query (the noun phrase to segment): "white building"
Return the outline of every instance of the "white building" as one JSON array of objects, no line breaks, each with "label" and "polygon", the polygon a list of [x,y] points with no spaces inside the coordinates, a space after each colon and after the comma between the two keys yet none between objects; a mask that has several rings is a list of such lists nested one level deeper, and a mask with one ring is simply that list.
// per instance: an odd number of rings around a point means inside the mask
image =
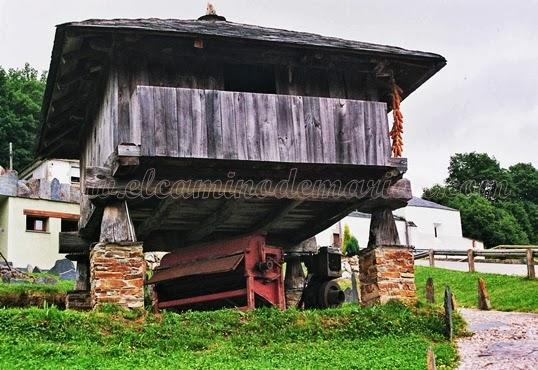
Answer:
[{"label": "white building", "polygon": [[48,181],[52,181],[55,177],[60,183],[69,184],[78,184],[80,181],[80,166],[78,160],[57,159],[41,161],[36,161],[26,168],[18,175],[21,180],[42,179]]},{"label": "white building", "polygon": [[[462,236],[461,220],[459,211],[421,198],[413,197],[405,208],[398,209],[393,212],[401,244],[413,246],[417,249],[447,249],[456,250],[483,249],[483,243]],[[343,235],[344,225],[348,225],[352,234],[358,239],[360,248],[365,248],[368,242],[370,221],[370,214],[354,212],[336,224],[317,235],[316,238],[318,245],[331,245],[333,241],[333,234]]]},{"label": "white building", "polygon": [[39,161],[22,171],[20,176],[14,171],[5,171],[0,168],[0,253],[16,267],[24,267],[29,264],[44,269],[52,267],[55,261],[65,257],[59,253],[59,233],[63,231],[78,231],[80,191],[79,184],[79,170],[78,161],[62,160],[52,160],[43,162]]}]

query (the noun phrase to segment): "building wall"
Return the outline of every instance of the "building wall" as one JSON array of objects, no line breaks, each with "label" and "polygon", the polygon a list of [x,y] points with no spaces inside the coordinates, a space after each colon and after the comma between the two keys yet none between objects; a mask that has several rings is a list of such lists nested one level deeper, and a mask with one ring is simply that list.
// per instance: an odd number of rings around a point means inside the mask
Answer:
[{"label": "building wall", "polygon": [[[7,207],[1,207],[0,221],[4,230],[2,237],[2,243],[4,243],[4,237],[7,236],[7,255],[4,256],[17,267],[23,267],[29,264],[45,269],[51,268],[56,260],[65,257],[58,253],[59,245],[59,233],[61,230],[61,219],[57,218],[49,218],[47,232],[26,231],[26,217],[23,213],[25,209],[60,212],[76,214],[79,214],[79,205],[74,203],[69,203],[45,200],[24,198],[11,197],[6,200]],[[9,221],[6,220],[6,214]]]},{"label": "building wall", "polygon": [[[406,223],[402,220],[396,220],[396,224],[401,244],[408,244],[418,249],[441,249],[466,250],[471,248],[478,249],[483,249],[483,243],[462,237],[461,221],[459,211],[422,207],[407,207],[394,211],[394,215],[405,218],[408,222],[412,222],[417,226],[407,226],[408,241],[406,237]],[[344,225],[349,225],[351,233],[358,239],[360,248],[365,248],[368,243],[370,221],[369,217],[349,215],[336,224],[315,236],[318,244],[319,245],[332,245],[332,233],[337,233],[341,226],[343,234]],[[437,238],[435,235],[435,226],[437,226]]]},{"label": "building wall", "polygon": [[68,160],[60,160],[49,160],[45,161],[40,164],[28,174],[22,178],[26,180],[34,178],[37,179],[44,179],[51,182],[56,177],[60,183],[71,184],[71,177],[80,177],[80,171],[78,161]]}]

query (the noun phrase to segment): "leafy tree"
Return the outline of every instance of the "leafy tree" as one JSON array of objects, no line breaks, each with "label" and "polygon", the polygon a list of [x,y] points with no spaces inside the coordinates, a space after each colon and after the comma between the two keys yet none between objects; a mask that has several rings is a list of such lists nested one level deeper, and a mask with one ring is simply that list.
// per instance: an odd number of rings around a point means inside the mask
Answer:
[{"label": "leafy tree", "polygon": [[435,185],[428,189],[424,189],[423,198],[460,210],[463,232],[465,236],[484,241],[487,248],[500,244],[517,244],[538,243],[538,171],[530,164],[520,163],[512,166],[508,169],[503,169],[495,159],[484,153],[466,153],[455,155],[451,157],[448,177],[445,185]]},{"label": "leafy tree", "polygon": [[343,254],[346,256],[354,256],[358,254],[359,250],[359,244],[357,239],[351,234],[349,226],[346,224],[344,227],[343,248]]},{"label": "leafy tree", "polygon": [[499,162],[494,158],[485,153],[479,153],[473,152],[471,153],[458,153],[451,157],[448,170],[450,174],[446,180],[446,184],[450,187],[466,194],[473,192],[479,192],[487,198],[493,200],[506,193],[508,189],[510,181],[510,176],[507,170],[501,168]]},{"label": "leafy tree", "polygon": [[35,143],[46,76],[46,72],[39,75],[38,71],[26,64],[23,68],[6,70],[0,67],[0,165],[7,167],[9,163],[9,142],[13,142],[14,154],[13,164],[15,169],[20,171],[34,159]]}]

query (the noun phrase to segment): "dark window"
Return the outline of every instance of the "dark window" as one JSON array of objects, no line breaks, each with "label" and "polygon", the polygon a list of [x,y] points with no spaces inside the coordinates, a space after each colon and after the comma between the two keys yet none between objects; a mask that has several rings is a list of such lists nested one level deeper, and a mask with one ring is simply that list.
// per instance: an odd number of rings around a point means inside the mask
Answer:
[{"label": "dark window", "polygon": [[27,231],[31,231],[46,232],[48,229],[48,218],[46,217],[42,217],[28,216],[27,214],[26,219],[26,229]]},{"label": "dark window", "polygon": [[61,219],[61,232],[67,232],[74,231],[78,231],[78,221],[76,220],[65,219]]},{"label": "dark window", "polygon": [[80,182],[80,178],[75,176],[71,176],[71,183],[78,183]]},{"label": "dark window", "polygon": [[225,90],[230,91],[276,94],[276,87],[274,69],[270,66],[245,65],[227,64],[224,67],[224,78]]}]

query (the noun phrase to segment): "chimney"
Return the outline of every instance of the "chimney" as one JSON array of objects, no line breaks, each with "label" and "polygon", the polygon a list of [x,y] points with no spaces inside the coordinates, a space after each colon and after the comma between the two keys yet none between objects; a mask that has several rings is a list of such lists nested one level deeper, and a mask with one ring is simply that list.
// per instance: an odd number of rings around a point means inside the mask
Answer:
[{"label": "chimney", "polygon": [[226,21],[226,18],[222,16],[217,15],[216,10],[213,4],[209,3],[207,5],[207,9],[206,14],[198,18],[198,20],[203,21],[215,22],[218,21]]}]

